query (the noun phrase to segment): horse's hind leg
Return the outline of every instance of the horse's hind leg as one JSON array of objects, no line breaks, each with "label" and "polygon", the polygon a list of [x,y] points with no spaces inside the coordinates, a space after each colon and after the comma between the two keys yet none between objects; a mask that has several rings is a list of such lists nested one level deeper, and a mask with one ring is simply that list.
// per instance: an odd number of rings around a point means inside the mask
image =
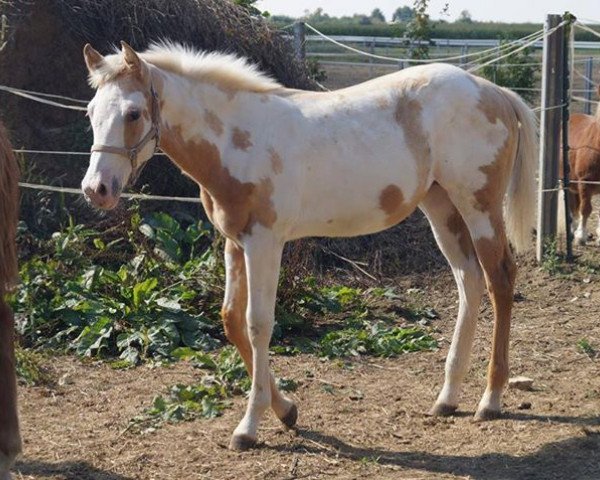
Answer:
[{"label": "horse's hind leg", "polygon": [[[243,250],[228,238],[225,247],[226,283],[225,296],[222,311],[222,316],[226,335],[230,342],[236,346],[244,362],[249,375],[252,376],[252,350],[248,335],[246,323],[246,311],[248,299],[248,288],[245,262]],[[297,419],[297,409],[293,402],[282,394],[277,387],[275,380],[272,375],[270,380],[271,398],[271,405],[278,418],[288,427],[293,427]]]},{"label": "horse's hind leg", "polygon": [[14,343],[14,325],[12,313],[0,296],[0,480],[7,480],[11,478],[9,472],[15,458],[21,452],[21,441],[19,432],[15,370]]},{"label": "horse's hind leg", "polygon": [[592,190],[589,185],[583,184],[579,184],[579,219],[577,228],[574,232],[574,242],[579,245],[584,245],[587,241],[587,223],[592,210],[592,206],[591,202],[592,198]]},{"label": "horse's hind leg", "polygon": [[451,345],[446,360],[444,385],[430,413],[436,415],[447,415],[453,413],[458,406],[461,385],[468,370],[471,350],[476,327],[478,311],[484,288],[483,275],[469,232],[460,214],[451,202],[445,190],[435,183],[420,206],[428,218],[437,242],[450,265],[458,288],[459,298],[459,307],[457,321]]},{"label": "horse's hind leg", "polygon": [[[494,315],[494,322],[491,359],[489,364],[487,388],[480,402],[475,417],[480,420],[495,418],[500,414],[502,393],[508,378],[509,339],[516,267],[509,247],[504,225],[502,209],[502,198],[497,195],[490,195],[490,199],[473,199],[461,202],[459,200],[455,202],[469,230],[479,261],[484,273],[490,298],[493,305]],[[487,205],[485,210],[482,205]]]}]

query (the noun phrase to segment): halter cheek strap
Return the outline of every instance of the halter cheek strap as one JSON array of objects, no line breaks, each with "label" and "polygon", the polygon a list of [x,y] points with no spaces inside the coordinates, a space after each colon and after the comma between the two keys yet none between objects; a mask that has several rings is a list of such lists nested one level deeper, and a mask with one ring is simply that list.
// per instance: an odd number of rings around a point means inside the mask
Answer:
[{"label": "halter cheek strap", "polygon": [[149,130],[138,143],[131,147],[122,147],[98,144],[92,145],[91,152],[102,152],[120,155],[129,159],[133,172],[138,168],[137,161],[139,152],[151,141],[155,140],[155,152],[158,151],[160,142],[160,111],[159,107],[158,96],[152,84],[151,83],[150,90],[152,99],[151,112],[151,126]]}]

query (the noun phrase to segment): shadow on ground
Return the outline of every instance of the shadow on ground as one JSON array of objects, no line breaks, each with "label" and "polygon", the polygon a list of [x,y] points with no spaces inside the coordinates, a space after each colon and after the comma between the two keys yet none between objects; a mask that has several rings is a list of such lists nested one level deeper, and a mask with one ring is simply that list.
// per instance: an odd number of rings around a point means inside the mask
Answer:
[{"label": "shadow on ground", "polygon": [[131,477],[124,476],[94,467],[83,461],[69,461],[56,463],[31,460],[25,458],[17,462],[14,471],[19,473],[24,476],[34,476],[41,479],[51,477],[57,477],[63,480],[135,480]]},{"label": "shadow on ground", "polygon": [[[509,417],[516,420],[532,420],[574,424],[582,426],[582,436],[546,444],[539,450],[528,455],[520,456],[501,453],[488,453],[477,456],[442,455],[425,452],[407,452],[352,446],[332,436],[322,434],[312,430],[298,429],[298,437],[310,440],[310,445],[284,446],[274,447],[279,450],[307,452],[336,458],[341,457],[359,462],[369,458],[382,465],[391,465],[441,474],[451,474],[476,480],[531,480],[535,479],[546,480],[563,479],[596,480],[600,478],[600,432],[587,427],[600,425],[600,417],[537,416],[513,414]],[[314,442],[323,446],[319,448]]]}]

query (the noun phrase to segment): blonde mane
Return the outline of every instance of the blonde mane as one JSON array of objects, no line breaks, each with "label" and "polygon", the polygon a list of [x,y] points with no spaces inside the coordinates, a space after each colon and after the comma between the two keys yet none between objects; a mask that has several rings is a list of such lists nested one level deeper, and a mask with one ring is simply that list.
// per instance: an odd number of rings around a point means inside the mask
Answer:
[{"label": "blonde mane", "polygon": [[[280,88],[280,84],[261,71],[246,59],[235,55],[218,52],[208,52],[198,51],[183,45],[169,42],[153,43],[147,50],[138,54],[143,60],[159,68],[182,76],[217,85],[226,88],[235,90],[261,93]],[[118,52],[106,56],[102,65],[96,70],[90,74],[89,82],[92,87],[97,88],[103,84],[116,78],[127,71],[122,53]]]}]

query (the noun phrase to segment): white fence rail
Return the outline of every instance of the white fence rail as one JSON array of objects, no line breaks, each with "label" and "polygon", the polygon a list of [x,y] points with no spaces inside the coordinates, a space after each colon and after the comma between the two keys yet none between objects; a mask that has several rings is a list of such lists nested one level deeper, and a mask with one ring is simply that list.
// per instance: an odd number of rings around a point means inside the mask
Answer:
[{"label": "white fence rail", "polygon": [[[410,43],[409,39],[402,37],[385,37],[363,36],[335,35],[329,35],[330,38],[342,43],[355,43],[379,46],[404,46]],[[501,45],[501,40],[497,39],[461,39],[431,38],[431,46],[438,47],[448,47],[487,48],[496,47]],[[574,47],[578,50],[600,50],[600,42],[592,41],[574,41]],[[328,41],[319,35],[306,35],[306,42],[319,42],[324,43]],[[543,49],[543,41],[539,41],[531,45],[535,48]]]}]

